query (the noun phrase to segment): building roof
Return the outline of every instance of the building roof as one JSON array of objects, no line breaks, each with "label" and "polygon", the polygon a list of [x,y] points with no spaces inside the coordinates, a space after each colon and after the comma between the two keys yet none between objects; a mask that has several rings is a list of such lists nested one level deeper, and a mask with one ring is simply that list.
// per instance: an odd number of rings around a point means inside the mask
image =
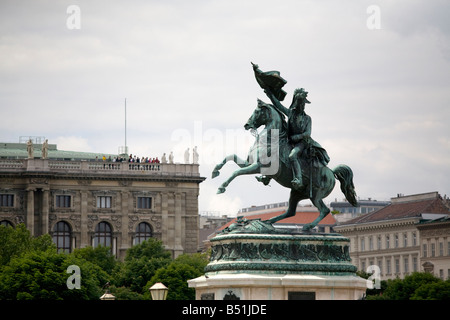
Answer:
[{"label": "building roof", "polygon": [[450,223],[450,215],[446,215],[439,218],[427,220],[423,220],[419,222],[418,227],[432,225],[433,227],[438,224],[446,224]]},{"label": "building roof", "polygon": [[[96,158],[100,159],[104,156],[107,158],[117,156],[117,154],[98,153],[70,151],[58,150],[56,144],[49,144],[48,153],[48,159],[67,160],[95,160]],[[0,142],[0,158],[13,159],[28,159],[27,145],[24,143],[8,143]],[[41,154],[42,144],[34,144],[34,158],[40,158]]]},{"label": "building roof", "polygon": [[374,212],[368,213],[345,222],[341,225],[347,225],[367,223],[416,217],[419,218],[425,213],[433,213],[450,214],[450,209],[446,203],[446,202],[436,191],[431,193],[393,198],[391,204]]},{"label": "building roof", "polygon": [[[390,201],[386,201],[368,200],[358,200],[358,204],[357,207],[383,207],[390,204]],[[338,202],[340,201],[335,201],[330,203],[330,207],[335,208],[342,208],[353,207],[348,201],[344,201]]]},{"label": "building roof", "polygon": [[[276,226],[289,225],[304,225],[313,222],[318,216],[320,212],[305,212],[297,211],[295,216],[284,219],[279,221],[275,223]],[[248,220],[259,219],[264,221],[276,216],[284,213],[286,211],[276,211],[278,212],[273,212],[258,214],[253,215],[244,217]],[[332,214],[328,214],[322,221],[320,221],[318,225],[323,226],[333,226],[336,224],[336,220]],[[233,223],[238,219],[236,218],[221,227],[216,231],[220,231],[227,227]]]}]

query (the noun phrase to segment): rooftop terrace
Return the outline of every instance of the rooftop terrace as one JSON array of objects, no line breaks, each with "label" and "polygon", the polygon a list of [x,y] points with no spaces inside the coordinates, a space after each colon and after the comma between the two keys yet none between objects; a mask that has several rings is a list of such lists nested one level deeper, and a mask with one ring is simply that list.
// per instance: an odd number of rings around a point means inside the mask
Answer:
[{"label": "rooftop terrace", "polygon": [[194,177],[200,177],[199,168],[199,164],[141,163],[120,162],[100,161],[74,160],[65,161],[46,159],[0,159],[0,172],[4,173],[11,172],[59,173],[79,174],[80,175],[90,174],[127,175],[167,176]]},{"label": "rooftop terrace", "polygon": [[16,173],[20,172],[29,173],[45,173],[87,175],[105,175],[143,176],[166,177],[170,176],[189,177],[200,177],[198,164],[162,163],[156,163],[146,162],[138,163],[123,161],[124,162],[103,161],[104,156],[108,159],[113,159],[119,155],[111,154],[82,152],[58,150],[56,144],[49,144],[48,149],[48,159],[42,159],[41,154],[42,144],[34,144],[34,159],[28,159],[27,147],[25,143],[0,143],[0,173]]}]

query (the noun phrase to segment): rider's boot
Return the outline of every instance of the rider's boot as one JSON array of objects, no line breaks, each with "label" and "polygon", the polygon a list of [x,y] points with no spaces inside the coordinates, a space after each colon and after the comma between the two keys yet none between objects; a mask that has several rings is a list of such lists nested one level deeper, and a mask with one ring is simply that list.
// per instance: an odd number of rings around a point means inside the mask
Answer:
[{"label": "rider's boot", "polygon": [[294,160],[293,162],[292,160],[293,172],[294,178],[291,182],[294,189],[299,190],[303,187],[303,183],[302,178],[301,168],[299,163],[298,160]]}]

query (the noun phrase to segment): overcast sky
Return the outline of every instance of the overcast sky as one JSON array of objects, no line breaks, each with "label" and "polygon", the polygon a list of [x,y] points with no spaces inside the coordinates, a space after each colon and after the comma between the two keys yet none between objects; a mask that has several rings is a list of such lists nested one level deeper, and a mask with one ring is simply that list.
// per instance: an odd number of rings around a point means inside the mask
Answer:
[{"label": "overcast sky", "polygon": [[[343,162],[353,169],[357,195],[362,199],[388,200],[399,193],[408,194],[438,191],[443,195],[450,193],[450,36],[450,1],[335,1],[264,0],[114,1],[2,1],[0,8],[0,142],[18,142],[20,136],[43,136],[63,150],[115,153],[124,145],[124,100],[127,99],[127,144],[132,155],[155,157],[173,151],[177,162],[183,162],[183,151],[196,145],[200,154],[200,172],[207,180],[200,185],[199,211],[212,211],[233,215],[242,207],[289,200],[289,190],[272,181],[269,187],[258,183],[253,176],[239,176],[222,195],[215,195],[217,187],[238,167],[230,162],[216,179],[210,179],[212,169],[227,153],[236,153],[245,158],[254,137],[242,128],[255,108],[257,98],[270,102],[255,81],[250,62],[257,63],[263,71],[278,70],[287,81],[285,106],[289,106],[294,88],[303,87],[309,92],[306,113],[312,117],[312,137],[329,152],[331,169]],[[335,189],[325,202],[344,199],[337,182]]]}]

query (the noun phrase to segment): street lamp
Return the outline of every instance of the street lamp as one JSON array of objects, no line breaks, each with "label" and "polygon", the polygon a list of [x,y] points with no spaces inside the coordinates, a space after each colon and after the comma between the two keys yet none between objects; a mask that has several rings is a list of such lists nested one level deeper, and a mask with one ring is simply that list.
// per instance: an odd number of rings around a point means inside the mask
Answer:
[{"label": "street lamp", "polygon": [[168,292],[168,288],[163,284],[161,282],[157,282],[159,283],[155,283],[152,287],[149,288],[150,293],[151,291],[152,300],[166,300]]},{"label": "street lamp", "polygon": [[108,281],[102,288],[102,289],[106,289],[105,293],[100,297],[100,300],[115,300],[116,297],[110,293],[109,288],[110,284]]},{"label": "street lamp", "polygon": [[113,295],[107,290],[100,298],[100,300],[115,300],[115,296]]}]

